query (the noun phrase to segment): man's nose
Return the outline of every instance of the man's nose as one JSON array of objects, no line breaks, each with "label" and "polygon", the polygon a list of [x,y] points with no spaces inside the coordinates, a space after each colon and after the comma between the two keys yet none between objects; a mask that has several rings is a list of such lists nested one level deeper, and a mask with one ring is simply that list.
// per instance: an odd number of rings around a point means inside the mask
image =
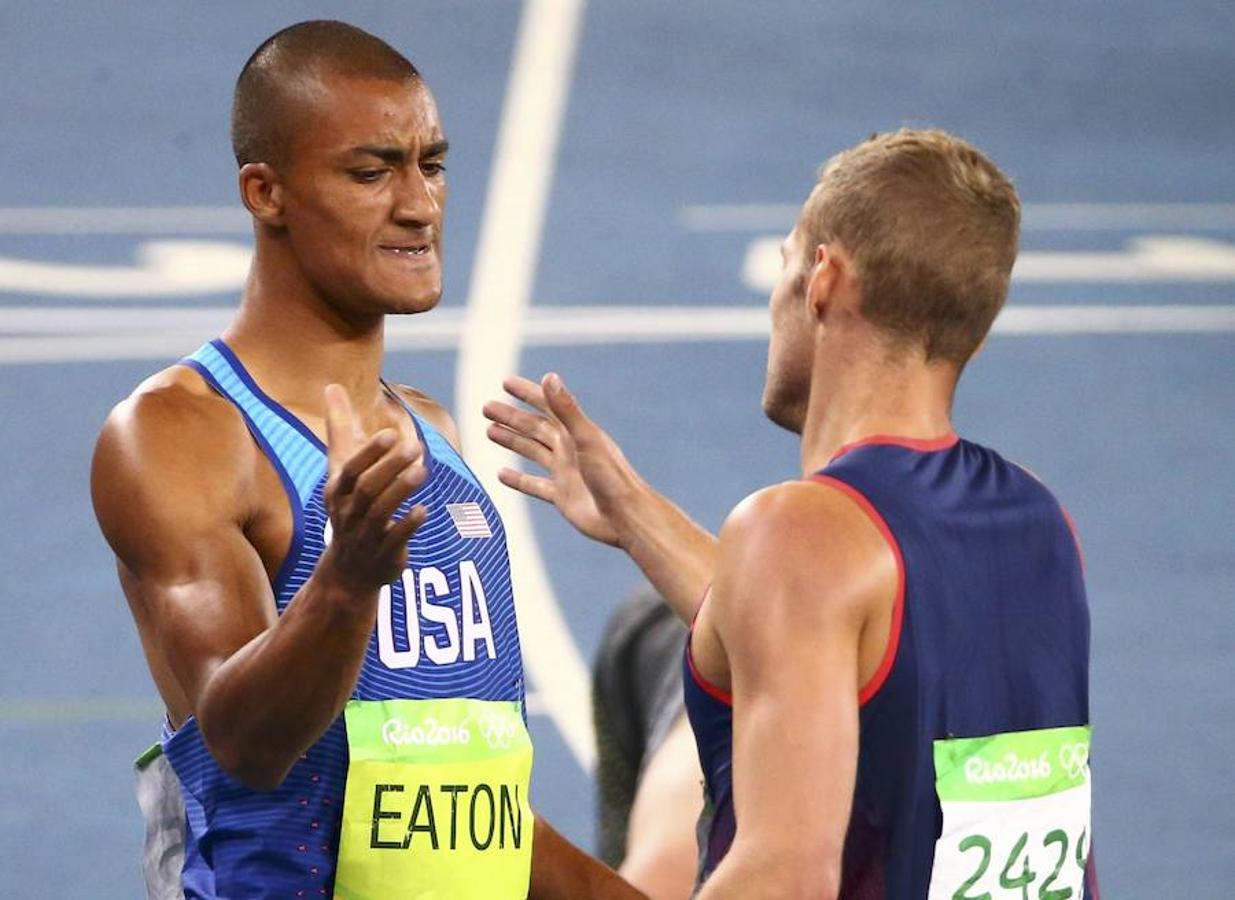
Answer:
[{"label": "man's nose", "polygon": [[441,214],[441,202],[437,188],[426,174],[418,167],[409,167],[400,179],[395,199],[394,218],[401,224],[411,226],[436,226],[440,224]]}]

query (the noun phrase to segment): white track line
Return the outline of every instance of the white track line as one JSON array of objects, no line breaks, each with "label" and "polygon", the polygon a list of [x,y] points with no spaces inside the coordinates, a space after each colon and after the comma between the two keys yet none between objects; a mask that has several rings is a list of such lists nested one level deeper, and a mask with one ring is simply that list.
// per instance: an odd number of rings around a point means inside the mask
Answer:
[{"label": "white track line", "polygon": [[38,235],[115,234],[181,234],[202,235],[209,234],[252,235],[252,217],[238,204],[233,206],[100,207],[0,207],[0,234]]},{"label": "white track line", "polygon": [[[0,307],[0,365],[149,359],[170,360],[187,353],[217,333],[235,312],[231,307],[125,309],[62,307]],[[766,308],[746,306],[596,306],[531,308],[520,326],[522,346],[564,346],[694,342],[767,339],[769,323]],[[1235,305],[1013,305],[1006,308],[994,325],[996,336],[1215,334],[1235,333]],[[444,309],[426,317],[387,320],[387,350],[451,350],[470,340],[462,310]],[[468,456],[479,465],[505,464],[490,458],[481,423],[466,424],[477,408],[459,404],[459,422],[469,439]],[[481,404],[491,393],[478,391],[474,401]],[[496,497],[511,493],[499,486]]]},{"label": "white track line", "polygon": [[[1235,229],[1235,203],[1028,203],[1023,206],[1022,231],[1058,230],[1063,231],[1194,229]],[[686,230],[705,232],[786,232],[793,224],[801,206],[790,204],[709,204],[684,206],[679,211],[678,224]]]},{"label": "white track line", "polygon": [[[125,720],[146,721],[157,720],[165,715],[165,705],[157,698],[123,697],[110,697],[44,698],[0,699],[0,724],[40,722],[56,723],[94,721],[120,721]],[[530,715],[544,714],[538,695],[529,692],[526,705]]]},{"label": "white track line", "polygon": [[563,617],[544,567],[525,498],[495,482],[496,469],[517,464],[512,454],[488,442],[480,409],[485,401],[501,395],[502,378],[517,371],[524,315],[530,304],[545,215],[582,18],[583,0],[526,0],[520,21],[472,273],[456,378],[456,417],[470,464],[493,486],[491,493],[503,519],[508,541],[525,664],[544,706],[579,763],[590,772],[596,755],[591,716],[589,671]]},{"label": "white track line", "polygon": [[[0,234],[31,235],[122,234],[251,235],[251,219],[242,207],[237,206],[97,207],[0,207]],[[1023,230],[1090,230],[1235,229],[1235,203],[1128,203],[1026,203],[1023,208]],[[702,204],[683,206],[679,211],[679,226],[692,231],[735,231],[786,230],[792,223],[800,207],[793,204],[767,203],[763,204]]]}]

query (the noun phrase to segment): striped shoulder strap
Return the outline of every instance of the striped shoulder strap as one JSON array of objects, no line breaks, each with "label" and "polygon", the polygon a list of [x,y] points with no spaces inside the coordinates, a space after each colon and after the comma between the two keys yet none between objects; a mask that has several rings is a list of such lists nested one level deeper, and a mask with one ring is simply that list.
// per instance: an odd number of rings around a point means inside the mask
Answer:
[{"label": "striped shoulder strap", "polygon": [[251,377],[240,361],[221,340],[217,339],[204,345],[181,362],[201,375],[213,389],[233,403],[242,414],[252,434],[274,465],[290,494],[299,500],[301,507],[307,503],[327,467],[326,447],[305,425],[277,402],[264,393]]},{"label": "striped shoulder strap", "polygon": [[430,465],[437,464],[445,465],[479,490],[484,490],[476,477],[449,441],[426,419],[416,414],[404,397],[388,383],[383,381],[384,386],[389,394],[400,403],[416,425],[418,433],[425,446]]}]

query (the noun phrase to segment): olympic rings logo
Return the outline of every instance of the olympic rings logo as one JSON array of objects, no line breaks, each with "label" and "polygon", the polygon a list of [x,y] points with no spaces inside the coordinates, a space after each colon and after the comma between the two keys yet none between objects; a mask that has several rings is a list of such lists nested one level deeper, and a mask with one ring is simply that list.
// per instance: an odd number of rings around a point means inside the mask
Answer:
[{"label": "olympic rings logo", "polygon": [[509,750],[513,744],[518,732],[518,725],[513,721],[500,717],[490,716],[485,718],[480,722],[482,736],[491,750]]},{"label": "olympic rings logo", "polygon": [[1060,764],[1071,779],[1075,780],[1081,777],[1087,770],[1090,745],[1086,741],[1062,745],[1058,750],[1058,759]]}]

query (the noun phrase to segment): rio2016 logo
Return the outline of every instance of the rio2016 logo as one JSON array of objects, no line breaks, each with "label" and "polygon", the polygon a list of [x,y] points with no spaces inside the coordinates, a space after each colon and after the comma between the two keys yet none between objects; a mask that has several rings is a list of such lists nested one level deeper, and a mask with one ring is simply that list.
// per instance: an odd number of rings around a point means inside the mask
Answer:
[{"label": "rio2016 logo", "polygon": [[[382,740],[387,746],[404,747],[410,746],[431,747],[469,744],[472,740],[471,717],[456,725],[440,723],[434,717],[428,716],[419,722],[410,724],[397,717],[386,720],[381,727]],[[519,725],[516,720],[495,716],[484,716],[479,723],[478,732],[490,750],[507,750],[511,748],[519,732]]]},{"label": "rio2016 logo", "polygon": [[383,742],[389,746],[432,746],[465,745],[471,742],[471,733],[466,722],[453,726],[438,722],[434,717],[426,717],[420,722],[410,726],[403,720],[396,717],[387,720],[383,725],[381,731]]}]

